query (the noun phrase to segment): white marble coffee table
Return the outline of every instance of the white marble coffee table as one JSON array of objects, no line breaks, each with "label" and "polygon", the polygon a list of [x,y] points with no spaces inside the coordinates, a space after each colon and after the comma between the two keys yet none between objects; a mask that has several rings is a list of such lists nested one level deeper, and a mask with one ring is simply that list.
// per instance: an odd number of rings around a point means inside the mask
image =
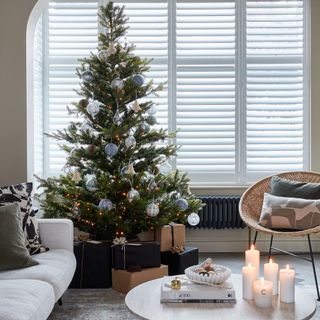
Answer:
[{"label": "white marble coffee table", "polygon": [[226,320],[296,320],[310,319],[315,314],[316,308],[316,301],[314,296],[304,291],[304,290],[296,286],[295,298],[296,302],[293,304],[286,304],[278,302],[278,296],[274,296],[273,307],[266,309],[257,308],[252,301],[247,301],[242,299],[242,287],[240,275],[232,275],[231,280],[234,285],[236,292],[237,303],[233,304],[221,303],[223,304],[207,303],[160,303],[160,295],[162,279],[156,279],[142,284],[134,288],[126,295],[125,302],[128,309],[134,314],[144,319],[157,320],[207,320],[211,319]]}]

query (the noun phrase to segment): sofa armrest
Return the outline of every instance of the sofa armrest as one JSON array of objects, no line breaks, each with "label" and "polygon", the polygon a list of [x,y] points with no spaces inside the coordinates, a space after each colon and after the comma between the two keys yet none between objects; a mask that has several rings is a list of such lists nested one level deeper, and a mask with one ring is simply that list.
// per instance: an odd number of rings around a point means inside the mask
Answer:
[{"label": "sofa armrest", "polygon": [[42,243],[47,247],[53,249],[66,249],[73,252],[73,234],[74,230],[72,221],[68,219],[37,219],[38,223],[40,236]]}]

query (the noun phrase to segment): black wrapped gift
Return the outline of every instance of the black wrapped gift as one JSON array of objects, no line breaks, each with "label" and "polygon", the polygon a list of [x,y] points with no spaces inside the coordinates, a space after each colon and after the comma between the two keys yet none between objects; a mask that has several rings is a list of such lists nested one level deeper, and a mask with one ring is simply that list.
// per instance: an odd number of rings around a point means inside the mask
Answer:
[{"label": "black wrapped gift", "polygon": [[128,267],[137,266],[143,268],[160,267],[161,263],[160,246],[158,242],[137,242],[133,243],[128,243],[121,245],[116,245],[112,246],[112,253],[113,269],[128,269]]},{"label": "black wrapped gift", "polygon": [[169,266],[169,275],[173,275],[184,274],[184,270],[189,267],[193,265],[197,265],[198,263],[198,248],[196,248],[186,247],[184,251],[178,253],[169,251],[163,252],[161,252],[161,263]]},{"label": "black wrapped gift", "polygon": [[112,286],[111,277],[111,242],[93,242],[75,241],[74,244],[74,253],[76,258],[77,264],[76,270],[73,278],[69,288],[108,288]]}]

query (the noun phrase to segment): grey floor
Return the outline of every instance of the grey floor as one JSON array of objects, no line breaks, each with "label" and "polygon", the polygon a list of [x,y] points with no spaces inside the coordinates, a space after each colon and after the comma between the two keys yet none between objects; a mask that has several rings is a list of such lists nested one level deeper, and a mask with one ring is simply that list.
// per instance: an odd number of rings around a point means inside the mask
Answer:
[{"label": "grey floor", "polygon": [[[124,302],[125,295],[119,293],[111,289],[70,289],[63,295],[63,306],[56,305],[49,319],[50,320],[116,320],[132,320],[137,318],[131,314],[126,308]],[[274,258],[281,267],[287,264],[294,266],[296,273],[296,284],[313,293],[316,298],[316,293],[314,285],[314,280],[311,265],[310,263],[287,255],[278,255]],[[231,268],[234,273],[240,274],[244,258],[243,254],[201,254],[200,261],[207,257],[211,257],[215,263],[225,265]],[[317,270],[320,279],[320,253],[315,256],[316,260]],[[320,304],[318,301],[318,309],[316,314],[311,320],[320,320]],[[262,267],[266,256],[261,256],[261,266]]]}]

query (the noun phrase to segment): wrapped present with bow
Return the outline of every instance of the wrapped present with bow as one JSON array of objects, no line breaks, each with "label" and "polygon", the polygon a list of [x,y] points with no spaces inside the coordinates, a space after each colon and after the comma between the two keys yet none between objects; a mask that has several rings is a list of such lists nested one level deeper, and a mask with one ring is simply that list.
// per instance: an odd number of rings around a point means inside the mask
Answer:
[{"label": "wrapped present with bow", "polygon": [[155,240],[159,242],[160,244],[160,251],[163,252],[170,251],[179,252],[183,252],[185,244],[185,225],[181,224],[173,223],[169,223],[171,224],[165,225],[160,229],[155,232]]},{"label": "wrapped present with bow", "polygon": [[112,247],[112,265],[114,269],[130,270],[132,269],[137,270],[140,268],[145,268],[160,267],[161,263],[160,251],[160,247],[159,243],[154,241],[148,242],[127,242],[125,241],[121,243],[118,239]]}]

